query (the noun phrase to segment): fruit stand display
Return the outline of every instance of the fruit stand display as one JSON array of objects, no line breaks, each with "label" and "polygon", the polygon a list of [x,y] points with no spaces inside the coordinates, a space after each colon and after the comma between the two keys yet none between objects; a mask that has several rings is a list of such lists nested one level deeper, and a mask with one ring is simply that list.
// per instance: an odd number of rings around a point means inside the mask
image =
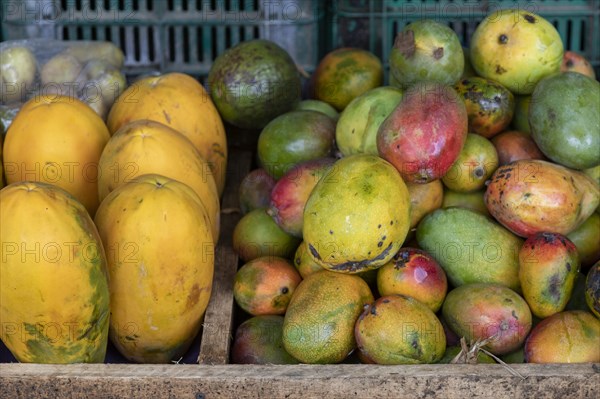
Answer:
[{"label": "fruit stand display", "polygon": [[[2,8],[1,142],[1,303],[0,384],[3,397],[327,397],[598,397],[600,383],[600,88],[589,59],[596,67],[599,6],[596,2],[446,2],[339,0],[329,5],[316,1],[46,0],[13,2]],[[61,89],[73,85],[100,87],[104,75],[119,93],[92,98]],[[50,82],[57,90],[43,90]]]}]

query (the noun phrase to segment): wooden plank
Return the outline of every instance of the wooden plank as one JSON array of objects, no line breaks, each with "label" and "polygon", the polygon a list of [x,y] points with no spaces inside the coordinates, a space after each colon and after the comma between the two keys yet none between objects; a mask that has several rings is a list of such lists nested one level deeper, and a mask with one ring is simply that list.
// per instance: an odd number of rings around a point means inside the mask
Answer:
[{"label": "wooden plank", "polygon": [[228,168],[226,178],[226,184],[221,206],[221,227],[220,238],[216,249],[215,260],[215,271],[210,302],[206,310],[198,360],[200,364],[220,365],[228,363],[233,317],[233,283],[238,264],[238,256],[234,253],[232,241],[233,231],[241,216],[239,211],[238,190],[239,185],[244,176],[249,172],[252,160],[252,152],[232,149],[229,154]]},{"label": "wooden plank", "polygon": [[479,398],[512,399],[520,397],[551,398],[600,398],[600,364],[565,364],[537,365],[519,364],[510,366],[523,376],[516,376],[500,365],[427,365],[405,366],[351,365],[328,365],[258,366],[236,365],[207,366],[187,365],[72,365],[6,364],[0,368],[0,383],[2,398],[87,398],[91,395],[106,398],[132,397],[137,398],[248,398],[252,397],[269,398],[386,398]]}]

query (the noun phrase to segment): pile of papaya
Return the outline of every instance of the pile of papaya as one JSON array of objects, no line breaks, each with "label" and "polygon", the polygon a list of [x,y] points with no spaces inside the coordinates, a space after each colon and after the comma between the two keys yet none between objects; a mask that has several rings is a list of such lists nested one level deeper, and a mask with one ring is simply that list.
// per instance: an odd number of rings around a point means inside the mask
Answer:
[{"label": "pile of papaya", "polygon": [[[468,362],[545,363],[600,362],[600,113],[600,86],[587,59],[566,50],[554,26],[538,15],[522,10],[503,10],[489,15],[478,26],[465,49],[452,29],[427,19],[408,24],[396,36],[389,58],[389,85],[384,85],[385,68],[375,55],[363,49],[345,48],[332,51],[322,59],[308,82],[309,99],[288,95],[299,90],[298,82],[285,77],[288,110],[252,126],[258,133],[255,167],[245,176],[238,191],[242,217],[234,230],[233,245],[242,262],[234,282],[234,298],[243,315],[235,333],[230,361],[243,364],[342,363],[410,364],[467,362],[469,349],[478,356]],[[252,85],[239,73],[240,65],[230,62],[220,68],[216,63],[210,76],[217,108],[244,107],[241,100],[228,104],[223,94],[237,86]],[[225,53],[222,58],[243,59],[250,44],[243,43]],[[271,89],[272,96],[254,96],[255,102],[265,101],[263,110],[277,111],[265,104],[284,98]],[[254,56],[242,65],[252,70]]]}]

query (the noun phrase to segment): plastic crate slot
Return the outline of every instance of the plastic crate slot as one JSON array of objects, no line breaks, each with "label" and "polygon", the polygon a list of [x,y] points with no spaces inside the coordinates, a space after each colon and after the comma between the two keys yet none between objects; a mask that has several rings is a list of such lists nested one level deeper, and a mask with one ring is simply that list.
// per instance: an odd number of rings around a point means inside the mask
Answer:
[{"label": "plastic crate slot", "polygon": [[147,30],[147,36],[146,40],[148,51],[148,60],[152,62],[156,61],[156,53],[154,35],[154,31],[155,31],[153,26],[149,26]]},{"label": "plastic crate slot", "polygon": [[168,41],[168,58],[170,62],[174,62],[175,60],[175,39],[174,28],[175,27],[171,26],[168,29],[168,35],[167,33]]},{"label": "plastic crate slot", "polygon": [[190,63],[190,38],[189,31],[188,27],[184,27],[182,28],[183,40],[183,59],[184,63]]},{"label": "plastic crate slot", "polygon": [[134,59],[139,62],[141,58],[140,47],[140,34],[139,30],[136,26],[133,30],[133,41],[134,55]]},{"label": "plastic crate slot", "polygon": [[92,26],[90,29],[90,39],[94,41],[98,40],[97,29],[96,27]]}]

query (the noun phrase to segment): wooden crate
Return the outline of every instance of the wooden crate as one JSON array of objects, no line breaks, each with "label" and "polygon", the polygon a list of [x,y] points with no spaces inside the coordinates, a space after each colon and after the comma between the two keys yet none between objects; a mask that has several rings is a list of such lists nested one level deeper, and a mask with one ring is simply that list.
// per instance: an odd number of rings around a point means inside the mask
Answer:
[{"label": "wooden crate", "polygon": [[501,365],[492,364],[476,365],[436,365],[388,366],[353,364],[327,365],[271,365],[257,366],[228,364],[234,317],[233,278],[238,267],[238,258],[232,248],[232,231],[240,217],[238,212],[237,189],[241,180],[251,168],[252,152],[231,148],[228,178],[222,205],[222,235],[217,248],[213,293],[206,313],[199,354],[199,364],[144,365],[128,364],[95,364],[51,365],[10,363],[0,364],[0,398],[187,398],[193,399],[222,398],[355,398],[387,397],[392,398],[518,398],[522,397],[549,398],[600,398],[600,364],[555,364],[545,365],[523,364],[511,365],[511,370]]}]

